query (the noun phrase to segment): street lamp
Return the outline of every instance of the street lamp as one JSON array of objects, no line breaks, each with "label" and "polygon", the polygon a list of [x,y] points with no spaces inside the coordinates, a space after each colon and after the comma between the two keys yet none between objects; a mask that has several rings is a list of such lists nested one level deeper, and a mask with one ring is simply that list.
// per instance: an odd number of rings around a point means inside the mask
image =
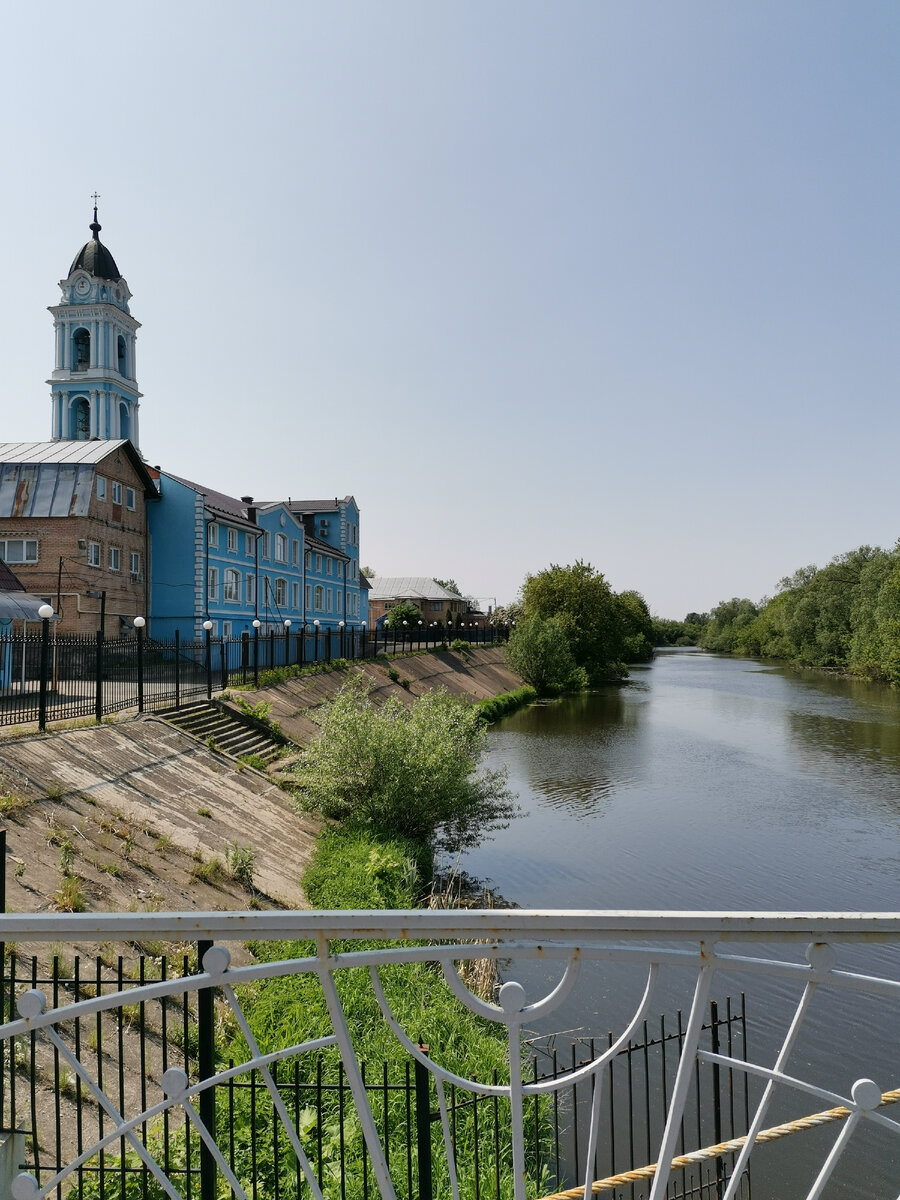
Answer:
[{"label": "street lamp", "polygon": [[211,643],[210,642],[213,623],[209,618],[202,623],[202,627],[205,632],[206,665],[207,671],[207,698],[211,701],[212,689]]},{"label": "street lamp", "polygon": [[38,615],[42,620],[41,640],[39,694],[39,728],[41,732],[45,731],[46,725],[47,692],[49,657],[49,623],[54,614],[52,606],[44,602],[38,609]]},{"label": "street lamp", "polygon": [[259,632],[261,625],[261,621],[256,617],[252,622],[252,627],[254,631],[254,687],[258,686],[259,641]]},{"label": "street lamp", "polygon": [[290,630],[292,622],[290,618],[285,618],[283,622],[285,641],[285,665],[290,666]]},{"label": "street lamp", "polygon": [[314,619],[313,623],[315,634],[315,646],[314,661],[317,663],[319,659],[319,641],[320,619]]}]

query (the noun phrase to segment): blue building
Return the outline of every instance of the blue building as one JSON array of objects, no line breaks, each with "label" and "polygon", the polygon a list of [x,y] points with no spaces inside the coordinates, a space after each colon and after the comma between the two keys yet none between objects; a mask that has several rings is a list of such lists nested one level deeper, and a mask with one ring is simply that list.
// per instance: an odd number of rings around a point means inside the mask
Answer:
[{"label": "blue building", "polygon": [[[325,509],[306,512],[293,502],[255,503],[252,496],[236,498],[167,472],[158,473],[159,500],[148,507],[151,548],[150,636],[166,640],[178,632],[183,639],[195,640],[204,636],[204,621],[212,622],[211,636],[238,639],[251,634],[258,620],[260,635],[300,633],[304,627],[326,629],[361,628],[367,606],[362,602],[358,564],[358,510],[354,502],[345,505],[347,529]],[[350,553],[339,548],[346,539]]]}]

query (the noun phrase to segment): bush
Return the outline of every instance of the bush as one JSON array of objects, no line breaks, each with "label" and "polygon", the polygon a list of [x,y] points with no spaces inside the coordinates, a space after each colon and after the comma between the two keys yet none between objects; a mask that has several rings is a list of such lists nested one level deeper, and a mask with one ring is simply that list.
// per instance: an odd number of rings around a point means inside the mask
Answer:
[{"label": "bush", "polygon": [[303,806],[353,826],[365,826],[389,837],[400,836],[429,845],[453,850],[476,844],[485,830],[505,825],[516,809],[503,771],[474,772],[487,743],[487,731],[475,708],[440,691],[428,692],[407,706],[394,697],[376,709],[371,700],[372,685],[361,674],[346,682],[334,700],[321,705],[316,716],[322,732],[301,758],[293,777]]},{"label": "bush", "polygon": [[506,663],[541,695],[554,695],[567,690],[579,690],[587,685],[587,675],[584,669],[577,667],[570,646],[570,640],[563,622],[556,618],[536,616],[519,622],[513,631],[504,649]]},{"label": "bush", "polygon": [[464,652],[471,650],[471,644],[466,640],[456,638],[451,644],[450,647],[451,650]]},{"label": "bush", "polygon": [[522,687],[479,702],[476,707],[480,716],[489,723],[493,723],[521,707],[534,701],[537,697],[536,688],[526,684]]}]

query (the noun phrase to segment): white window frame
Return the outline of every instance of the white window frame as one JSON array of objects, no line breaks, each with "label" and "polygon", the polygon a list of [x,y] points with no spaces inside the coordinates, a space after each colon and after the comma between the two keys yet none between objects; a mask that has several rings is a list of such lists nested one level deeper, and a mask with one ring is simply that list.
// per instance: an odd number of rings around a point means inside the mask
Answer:
[{"label": "white window frame", "polygon": [[292,539],[292,555],[291,562],[294,567],[298,567],[300,559],[300,544],[298,539]]},{"label": "white window frame", "polygon": [[101,546],[99,542],[89,541],[87,549],[87,565],[94,568],[101,568]]},{"label": "white window frame", "polygon": [[241,597],[241,573],[235,568],[228,567],[224,570],[223,577],[223,600],[227,603],[240,603]]},{"label": "white window frame", "polygon": [[141,574],[141,556],[139,552],[132,551],[130,554],[130,574],[133,576]]},{"label": "white window frame", "polygon": [[113,480],[111,483],[111,500],[113,504],[122,505],[122,489],[123,485],[118,481]]},{"label": "white window frame", "polygon": [[326,613],[332,613],[333,596],[332,594],[333,588],[327,588],[325,597],[326,601]]},{"label": "white window frame", "polygon": [[249,531],[245,533],[245,550],[248,557],[254,557],[255,553],[256,541],[257,536]]},{"label": "white window frame", "polygon": [[[8,564],[16,565],[34,563],[39,562],[39,543],[37,539],[25,538],[12,538],[0,541],[0,557]],[[22,558],[14,559],[9,558],[9,545],[20,545]],[[34,549],[33,557],[29,555],[28,549],[32,545]]]},{"label": "white window frame", "polygon": [[305,586],[304,594],[305,602],[305,610],[312,610],[312,585],[308,583]]},{"label": "white window frame", "polygon": [[288,562],[287,552],[288,550],[288,540],[286,536],[280,532],[275,535],[275,562],[285,564]]},{"label": "white window frame", "polygon": [[274,604],[281,609],[287,607],[287,580],[282,577],[276,577],[274,584]]},{"label": "white window frame", "polygon": [[207,597],[208,601],[218,601],[218,581],[219,573],[217,568],[210,566],[207,570]]},{"label": "white window frame", "polygon": [[314,592],[314,605],[313,607],[315,611],[324,611],[324,587],[320,584],[316,584]]},{"label": "white window frame", "polygon": [[223,620],[222,625],[222,635],[223,639],[231,639],[233,635],[232,632],[232,621],[228,620]]},{"label": "white window frame", "polygon": [[111,572],[120,572],[121,568],[121,552],[119,547],[113,546],[108,547],[108,567]]},{"label": "white window frame", "polygon": [[255,574],[249,573],[245,575],[245,586],[246,602],[249,606],[256,603],[256,578]]},{"label": "white window frame", "polygon": [[231,553],[238,553],[238,530],[228,526],[226,531],[227,547],[227,551]]},{"label": "white window frame", "polygon": [[325,565],[326,575],[331,576],[333,573],[333,559],[328,555],[325,560]]},{"label": "white window frame", "polygon": [[214,521],[210,521],[207,525],[207,545],[214,547],[218,547],[219,543],[219,525]]},{"label": "white window frame", "polygon": [[293,611],[298,611],[300,607],[300,585],[298,581],[294,580],[291,584],[291,594],[292,600],[291,607]]},{"label": "white window frame", "polygon": [[125,491],[126,503],[126,508],[130,511],[136,511],[136,492],[134,488],[130,487],[126,487]]},{"label": "white window frame", "polygon": [[99,500],[105,501],[107,497],[107,478],[101,475],[96,475],[96,498]]}]

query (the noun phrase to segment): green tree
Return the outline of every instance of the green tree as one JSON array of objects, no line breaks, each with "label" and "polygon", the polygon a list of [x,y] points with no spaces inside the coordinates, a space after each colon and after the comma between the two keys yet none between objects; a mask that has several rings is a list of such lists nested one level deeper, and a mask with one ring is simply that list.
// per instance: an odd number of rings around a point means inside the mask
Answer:
[{"label": "green tree", "polygon": [[475,770],[487,744],[486,726],[472,706],[439,690],[426,693],[408,706],[393,698],[376,707],[371,698],[372,685],[360,674],[345,683],[334,700],[319,706],[315,715],[322,732],[304,753],[293,775],[301,805],[352,826],[362,826],[388,837],[400,836],[453,852],[477,843],[486,831],[504,826],[516,810],[503,770]]},{"label": "green tree", "polygon": [[623,657],[626,662],[646,662],[653,658],[653,621],[643,597],[638,592],[631,590],[616,594],[616,599],[620,612],[623,641]]},{"label": "green tree", "polygon": [[389,611],[384,622],[385,626],[393,630],[402,630],[405,620],[409,631],[418,628],[419,622],[422,618],[422,614],[417,605],[410,601],[403,601],[393,606]]},{"label": "green tree", "polygon": [[539,695],[552,695],[584,687],[587,681],[586,673],[576,665],[564,624],[557,618],[536,616],[519,621],[504,649],[505,658],[510,667],[535,688]]},{"label": "green tree", "polygon": [[522,591],[524,618],[557,618],[565,631],[575,663],[586,670],[590,684],[607,677],[628,674],[624,665],[626,628],[622,608],[603,575],[588,563],[579,560],[573,565],[566,566],[552,565],[547,569],[526,578]]},{"label": "green tree", "polygon": [[462,593],[456,582],[452,578],[444,580],[433,577],[435,583],[458,596],[462,597]]}]

